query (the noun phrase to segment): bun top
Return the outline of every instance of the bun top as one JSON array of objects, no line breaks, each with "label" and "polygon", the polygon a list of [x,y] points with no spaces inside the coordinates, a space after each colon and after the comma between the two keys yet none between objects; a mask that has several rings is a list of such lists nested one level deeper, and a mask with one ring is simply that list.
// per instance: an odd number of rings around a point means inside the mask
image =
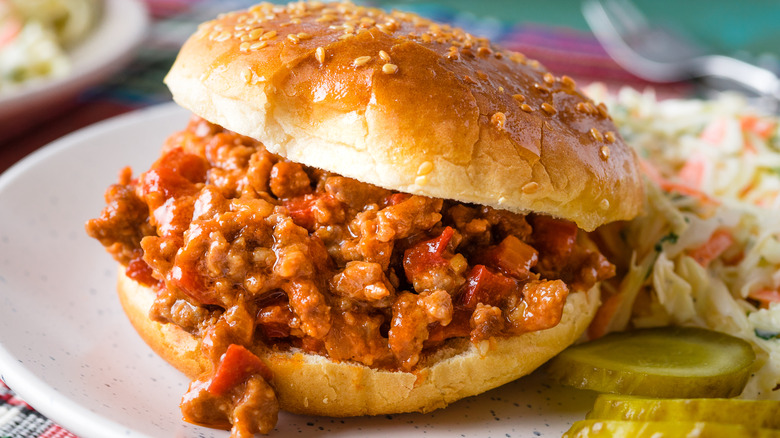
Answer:
[{"label": "bun top", "polygon": [[539,212],[573,221],[588,231],[602,224],[635,216],[642,205],[642,184],[634,152],[624,144],[603,104],[597,105],[582,94],[570,77],[556,77],[536,62],[451,26],[437,24],[409,13],[385,11],[341,3],[300,3],[284,6],[261,4],[244,11],[228,13],[202,25],[184,46],[165,80],[178,104],[212,122],[262,142],[268,150],[295,161],[394,190],[485,205],[520,212]]}]

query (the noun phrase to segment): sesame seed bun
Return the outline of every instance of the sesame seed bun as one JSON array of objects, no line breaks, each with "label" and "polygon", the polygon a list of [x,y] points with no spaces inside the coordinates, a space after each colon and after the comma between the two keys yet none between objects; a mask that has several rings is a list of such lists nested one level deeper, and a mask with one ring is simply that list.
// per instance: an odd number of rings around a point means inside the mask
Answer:
[{"label": "sesame seed bun", "polygon": [[554,76],[535,61],[495,46],[485,39],[405,13],[392,13],[346,4],[299,3],[287,6],[259,5],[246,11],[226,14],[202,25],[186,43],[165,80],[177,103],[212,122],[262,142],[269,151],[298,162],[394,190],[485,205],[520,212],[538,212],[571,220],[587,231],[614,220],[630,219],[638,213],[642,202],[642,185],[633,151],[624,144],[605,109],[585,97],[570,78]]},{"label": "sesame seed bun", "polygon": [[[425,358],[415,372],[389,371],[370,368],[361,364],[332,361],[324,357],[295,350],[282,352],[255,345],[254,351],[273,372],[273,384],[281,408],[291,413],[332,416],[336,417],[411,412],[427,412],[444,407],[457,400],[484,392],[528,374],[579,338],[592,319],[599,303],[599,289],[597,285],[588,291],[569,294],[560,323],[552,328],[511,337],[494,339],[485,355],[466,339],[453,340],[433,356]],[[193,380],[209,366],[200,353],[199,340],[176,326],[152,321],[147,315],[155,296],[153,290],[136,282],[123,274],[124,270],[120,268],[118,287],[120,301],[132,324],[154,351]],[[518,360],[518,352],[522,352],[522,360]]]}]

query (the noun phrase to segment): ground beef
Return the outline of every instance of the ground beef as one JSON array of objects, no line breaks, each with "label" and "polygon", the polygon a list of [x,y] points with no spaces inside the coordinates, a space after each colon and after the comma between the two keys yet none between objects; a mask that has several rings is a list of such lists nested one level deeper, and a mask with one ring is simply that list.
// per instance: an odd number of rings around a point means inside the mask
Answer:
[{"label": "ground beef", "polygon": [[[296,347],[340,361],[349,360],[377,368],[413,371],[421,359],[451,338],[469,337],[475,344],[489,339],[549,328],[559,323],[568,292],[582,290],[614,274],[614,268],[597,251],[583,245],[575,224],[541,215],[527,216],[493,208],[395,192],[283,159],[266,151],[260,143],[194,117],[185,130],[169,138],[159,159],[135,180],[127,169],[107,192],[103,215],[88,222],[87,233],[101,241],[134,279],[160,290],[150,314],[157,321],[173,323],[203,339],[204,353],[214,364],[214,370],[225,369],[225,353],[235,345],[251,348],[257,342],[282,348]],[[216,371],[195,382],[183,405],[186,417],[198,423],[231,423],[241,431],[258,429],[258,425],[247,426],[247,413],[277,404],[254,374],[234,383],[236,390],[217,396],[205,389],[226,379]],[[223,416],[205,412],[213,406],[223,406]],[[275,414],[263,417],[265,430]]]}]

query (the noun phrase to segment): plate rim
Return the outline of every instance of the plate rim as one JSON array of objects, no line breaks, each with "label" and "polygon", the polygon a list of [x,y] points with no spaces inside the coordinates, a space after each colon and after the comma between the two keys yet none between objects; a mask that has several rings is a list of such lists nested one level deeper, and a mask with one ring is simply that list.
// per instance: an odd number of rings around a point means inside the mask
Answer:
[{"label": "plate rim", "polygon": [[[0,379],[37,411],[69,431],[79,436],[147,438],[148,435],[109,419],[71,399],[31,370],[0,342]],[[106,119],[68,134],[35,151],[12,166],[0,175],[0,198],[17,179],[23,176],[37,165],[87,141],[128,125],[132,125],[151,119],[173,117],[187,111],[172,102],[168,102],[140,109]],[[47,387],[47,391],[41,393],[41,387]]]}]

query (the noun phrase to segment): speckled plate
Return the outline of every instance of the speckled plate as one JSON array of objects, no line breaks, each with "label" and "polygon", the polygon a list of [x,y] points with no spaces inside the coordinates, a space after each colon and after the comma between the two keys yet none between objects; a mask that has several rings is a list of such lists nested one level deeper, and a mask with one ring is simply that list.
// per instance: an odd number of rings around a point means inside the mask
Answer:
[{"label": "speckled plate", "polygon": [[[185,124],[189,114],[173,105],[165,105],[112,119],[72,134],[33,154],[0,176],[0,377],[35,408],[82,437],[136,437],[227,438],[227,432],[206,429],[183,423],[177,405],[188,384],[187,380],[158,357],[139,339],[124,315],[114,292],[114,264],[99,244],[85,235],[83,222],[99,213],[103,205],[102,193],[123,166],[130,165],[137,171],[147,168],[155,158],[164,137]],[[592,394],[558,387],[546,381],[544,374],[538,373],[482,395],[466,399],[434,413],[336,419],[281,414],[275,436],[308,436],[329,435],[357,437],[455,436],[468,437],[559,437],[575,420],[583,418],[594,398]]]}]

